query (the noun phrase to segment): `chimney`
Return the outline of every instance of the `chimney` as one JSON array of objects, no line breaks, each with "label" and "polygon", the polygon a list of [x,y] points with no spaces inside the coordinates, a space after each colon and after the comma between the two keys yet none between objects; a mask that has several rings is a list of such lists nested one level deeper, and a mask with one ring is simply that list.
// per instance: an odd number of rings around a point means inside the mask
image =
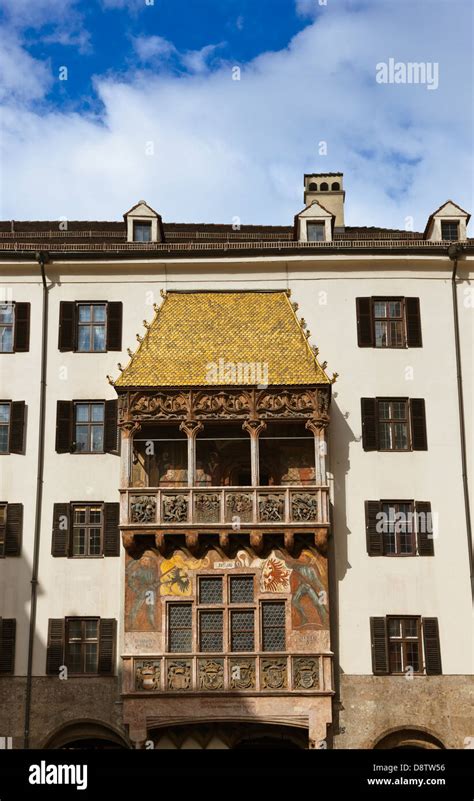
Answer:
[{"label": "chimney", "polygon": [[343,173],[317,173],[315,174],[304,174],[304,198],[305,206],[309,206],[315,199],[330,212],[335,215],[335,227],[344,230],[344,206],[345,192],[343,189]]}]

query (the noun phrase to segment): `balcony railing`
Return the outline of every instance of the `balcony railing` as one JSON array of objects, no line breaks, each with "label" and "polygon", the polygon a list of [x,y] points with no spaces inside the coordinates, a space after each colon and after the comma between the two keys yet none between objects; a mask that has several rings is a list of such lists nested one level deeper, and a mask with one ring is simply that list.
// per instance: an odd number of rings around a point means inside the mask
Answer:
[{"label": "balcony railing", "polygon": [[202,526],[211,527],[254,526],[259,527],[329,525],[329,494],[327,486],[309,486],[273,487],[258,487],[152,488],[122,489],[121,524],[137,528]]},{"label": "balcony railing", "polygon": [[160,656],[123,656],[124,675],[123,694],[151,695],[177,693],[250,693],[277,694],[300,693],[327,695],[333,693],[332,653],[277,653],[261,652],[256,654],[229,655],[204,653],[195,655],[179,654],[167,654]]}]

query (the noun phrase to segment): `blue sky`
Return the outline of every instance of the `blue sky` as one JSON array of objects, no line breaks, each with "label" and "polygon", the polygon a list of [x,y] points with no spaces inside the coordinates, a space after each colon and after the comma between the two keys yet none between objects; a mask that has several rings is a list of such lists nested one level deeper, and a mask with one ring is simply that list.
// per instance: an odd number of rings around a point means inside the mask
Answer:
[{"label": "blue sky", "polygon": [[[0,216],[4,219],[119,219],[124,211],[143,197],[169,221],[201,221],[288,224],[302,205],[303,172],[344,171],[349,225],[382,225],[404,229],[407,217],[422,231],[428,214],[449,197],[472,211],[472,161],[473,121],[472,82],[472,2],[466,0],[209,0],[0,0],[0,109],[2,190]],[[377,65],[392,58],[403,63],[437,64],[438,86],[376,83]]]}]

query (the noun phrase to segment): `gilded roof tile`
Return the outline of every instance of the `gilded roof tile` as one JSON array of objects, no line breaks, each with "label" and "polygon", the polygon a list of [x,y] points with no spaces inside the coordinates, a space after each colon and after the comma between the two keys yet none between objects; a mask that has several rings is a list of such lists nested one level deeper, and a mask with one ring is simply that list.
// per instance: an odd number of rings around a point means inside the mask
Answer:
[{"label": "gilded roof tile", "polygon": [[115,383],[115,387],[237,385],[306,385],[331,382],[311,349],[286,292],[282,291],[221,291],[191,291],[187,292],[168,292],[137,351]]}]

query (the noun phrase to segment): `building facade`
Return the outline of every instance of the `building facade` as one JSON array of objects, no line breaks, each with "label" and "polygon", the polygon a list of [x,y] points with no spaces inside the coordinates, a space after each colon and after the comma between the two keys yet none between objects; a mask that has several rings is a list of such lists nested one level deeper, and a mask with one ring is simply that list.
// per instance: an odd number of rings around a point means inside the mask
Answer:
[{"label": "building facade", "polygon": [[118,222],[0,222],[1,305],[0,310],[0,737],[11,747],[300,748],[464,747],[471,737],[472,649],[472,488],[473,244],[467,235],[468,213],[449,200],[429,217],[424,233],[345,226],[343,175],[305,175],[305,207],[290,226],[243,226],[167,223],[142,200]]}]

